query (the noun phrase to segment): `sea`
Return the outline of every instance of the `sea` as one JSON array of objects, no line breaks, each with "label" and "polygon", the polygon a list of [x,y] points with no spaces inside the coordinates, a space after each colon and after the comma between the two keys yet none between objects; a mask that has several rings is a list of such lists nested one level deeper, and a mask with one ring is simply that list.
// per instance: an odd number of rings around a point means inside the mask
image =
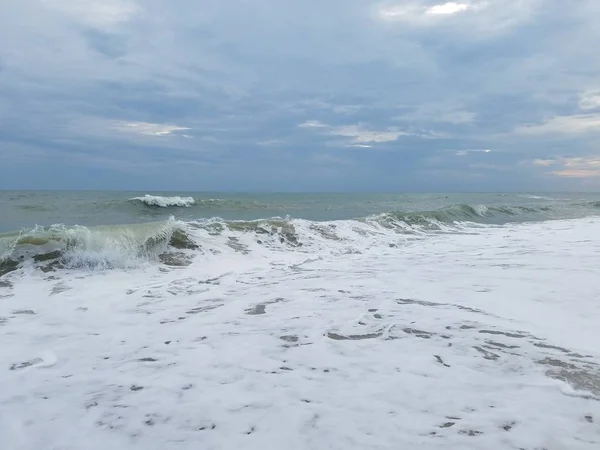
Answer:
[{"label": "sea", "polygon": [[13,450],[162,449],[419,449],[570,450],[600,449],[600,193],[290,194],[87,191],[0,191],[0,448]]}]

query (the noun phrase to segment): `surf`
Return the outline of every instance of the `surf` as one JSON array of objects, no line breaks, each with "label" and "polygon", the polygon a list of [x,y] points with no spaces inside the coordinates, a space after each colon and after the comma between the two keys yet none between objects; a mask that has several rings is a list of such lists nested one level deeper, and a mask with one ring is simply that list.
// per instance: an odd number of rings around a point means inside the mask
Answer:
[{"label": "surf", "polygon": [[70,226],[59,224],[46,227],[37,226],[31,229],[0,235],[0,276],[29,264],[47,271],[66,268],[101,269],[130,268],[139,266],[142,262],[157,260],[171,248],[180,249],[193,249],[198,248],[188,237],[183,228],[183,224],[174,218],[163,222],[98,227]]},{"label": "surf", "polygon": [[[96,270],[127,269],[153,263],[175,266],[187,264],[200,252],[235,252],[250,256],[265,250],[281,252],[312,252],[318,254],[360,253],[367,248],[400,247],[415,236],[421,238],[442,233],[468,233],[475,227],[499,226],[511,223],[541,221],[560,218],[553,205],[532,206],[528,205],[474,204],[460,203],[432,210],[397,210],[344,220],[317,221],[288,216],[282,217],[275,216],[252,220],[227,220],[217,217],[180,220],[171,215],[166,220],[117,225],[90,226],[58,224],[47,226],[38,226],[0,235],[0,276],[23,267],[34,267],[43,270],[76,269]],[[147,196],[131,199],[144,206],[157,204],[159,208],[166,208],[170,205],[198,205],[192,197],[159,197]],[[597,205],[593,203],[585,205],[588,214],[597,215]]]}]

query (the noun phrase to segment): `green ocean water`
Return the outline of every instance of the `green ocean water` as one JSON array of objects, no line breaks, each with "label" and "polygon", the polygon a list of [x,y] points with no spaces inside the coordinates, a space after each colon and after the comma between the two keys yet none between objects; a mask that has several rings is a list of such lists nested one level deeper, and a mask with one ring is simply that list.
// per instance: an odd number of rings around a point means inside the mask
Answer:
[{"label": "green ocean water", "polygon": [[257,244],[283,250],[306,249],[324,239],[332,245],[355,240],[348,248],[361,247],[374,236],[387,236],[387,245],[395,245],[393,236],[405,236],[463,232],[465,227],[578,218],[600,215],[600,194],[537,194],[533,193],[509,194],[235,194],[177,192],[66,192],[0,191],[0,277],[30,264],[54,270],[60,268],[110,268],[135,266],[142,261],[165,261],[172,265],[189,263],[180,252],[202,252],[218,242],[241,253],[249,250],[239,242],[249,238]]},{"label": "green ocean water", "polygon": [[128,224],[161,221],[173,216],[183,221],[213,218],[245,221],[278,217],[300,218],[315,221],[328,221],[356,219],[387,213],[412,221],[422,218],[432,218],[443,221],[461,220],[488,223],[499,223],[576,218],[600,214],[600,194],[578,193],[535,194],[537,193],[447,194],[236,194],[179,192],[58,191],[1,191],[0,196],[0,233],[56,224],[90,226]]}]

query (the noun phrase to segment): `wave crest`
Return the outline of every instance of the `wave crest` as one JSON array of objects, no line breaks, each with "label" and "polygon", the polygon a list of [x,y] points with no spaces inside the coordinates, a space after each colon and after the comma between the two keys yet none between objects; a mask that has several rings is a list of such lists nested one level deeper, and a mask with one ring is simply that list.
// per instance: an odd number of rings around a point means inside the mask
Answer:
[{"label": "wave crest", "polygon": [[232,251],[247,254],[268,251],[291,251],[319,253],[356,253],[379,247],[398,247],[404,241],[421,238],[431,234],[472,232],[473,228],[543,217],[552,218],[555,212],[550,205],[537,207],[506,205],[455,204],[441,209],[425,211],[394,211],[353,219],[329,221],[316,221],[286,217],[275,217],[253,220],[224,220],[218,217],[181,222],[172,218],[165,222],[160,222],[87,228],[82,226],[69,227],[62,225],[39,227],[10,235],[0,235],[0,276],[31,262],[42,270],[52,264],[54,268],[87,268],[91,269],[126,268],[136,266],[145,261],[161,262],[168,265],[187,265],[195,253],[218,255]]},{"label": "wave crest", "polygon": [[161,207],[165,208],[170,207],[189,207],[195,204],[195,199],[192,197],[185,197],[175,196],[171,197],[155,196],[147,194],[142,197],[135,197],[129,200],[140,202],[148,206],[155,207]]},{"label": "wave crest", "polygon": [[129,268],[138,266],[145,261],[158,259],[171,248],[182,249],[196,249],[200,247],[194,243],[185,232],[183,223],[171,219],[165,222],[99,227],[94,227],[55,225],[48,227],[38,227],[15,234],[0,236],[0,276],[19,267],[25,263],[32,261],[43,269],[70,268],[100,269]]}]

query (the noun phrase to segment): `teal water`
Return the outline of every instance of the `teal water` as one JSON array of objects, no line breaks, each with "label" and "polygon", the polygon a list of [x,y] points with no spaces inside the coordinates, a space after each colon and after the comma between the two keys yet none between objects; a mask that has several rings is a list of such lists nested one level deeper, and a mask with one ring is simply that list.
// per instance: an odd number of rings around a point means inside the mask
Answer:
[{"label": "teal water", "polygon": [[475,224],[501,224],[578,218],[600,215],[600,194],[272,194],[171,193],[105,192],[6,192],[0,192],[0,277],[32,264],[45,270],[61,268],[110,268],[135,266],[142,261],[165,261],[174,265],[190,262],[181,256],[181,250],[201,253],[206,245],[219,254],[220,249],[209,246],[225,246],[241,252],[249,251],[241,241],[252,240],[255,244],[290,251],[300,248],[307,249],[324,239],[333,248],[341,242],[351,246],[342,250],[361,248],[375,236],[388,236],[374,245],[398,245],[393,242],[396,237],[460,232]]},{"label": "teal water", "polygon": [[[498,223],[575,218],[600,214],[600,194],[574,193],[537,194],[533,193],[513,194],[281,194],[238,194],[175,192],[58,191],[1,191],[0,196],[0,233],[40,226],[49,226],[55,224],[93,226],[163,221],[172,216],[183,221],[216,217],[226,220],[252,220],[276,217],[299,218],[316,221],[329,221],[347,219],[359,219],[378,214],[391,213],[414,221],[420,217],[437,219],[442,221],[467,220],[488,223]],[[177,203],[177,198],[194,203],[187,206],[157,206],[133,199],[147,194],[164,197],[163,204]]]}]

